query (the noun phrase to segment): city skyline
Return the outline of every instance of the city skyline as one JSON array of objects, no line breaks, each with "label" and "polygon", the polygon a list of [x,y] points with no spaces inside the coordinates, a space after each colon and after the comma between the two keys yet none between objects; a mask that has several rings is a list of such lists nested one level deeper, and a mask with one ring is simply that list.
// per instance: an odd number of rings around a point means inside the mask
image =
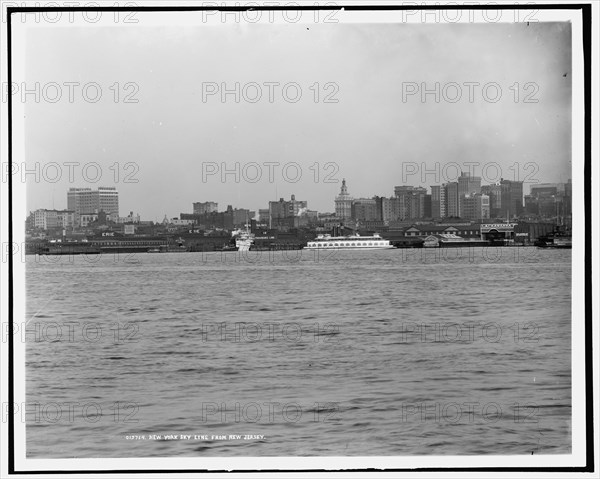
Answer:
[{"label": "city skyline", "polygon": [[[318,210],[310,205],[310,199],[300,194],[301,201],[308,204],[303,208],[321,214],[336,214],[337,204],[340,193],[345,191],[347,196],[352,201],[379,198],[393,198],[398,196],[398,190],[406,187],[411,188],[425,188],[426,195],[435,197],[434,189],[447,186],[449,184],[455,184],[459,189],[460,182],[466,178],[475,179],[479,186],[469,193],[487,194],[486,187],[500,185],[500,182],[490,183],[481,183],[481,177],[470,177],[464,171],[456,181],[449,181],[441,184],[424,187],[420,185],[394,185],[392,194],[374,194],[363,196],[358,196],[348,193],[349,185],[345,178],[339,183],[340,188],[332,199],[332,209]],[[182,214],[190,215],[225,211],[229,208],[253,211],[258,218],[260,210],[264,210],[265,205],[260,205],[255,208],[244,203],[237,204],[231,203],[221,203],[205,199],[191,202],[191,206],[175,214],[164,213],[153,217],[145,217],[140,214],[136,206],[119,208],[119,201],[120,190],[116,190],[117,195],[116,204],[118,216],[124,218],[121,214],[122,212],[135,213],[145,220],[161,222],[165,217],[169,219],[178,218]],[[75,193],[83,191],[88,194],[97,194],[103,190],[112,190],[116,187],[97,186],[96,188],[88,188],[71,187],[65,192],[68,199]],[[77,207],[71,208],[67,207],[43,206],[34,210],[29,210],[29,214],[39,210],[62,211],[73,211],[77,213]],[[542,182],[529,184],[529,190],[546,186],[564,185],[571,181],[570,177],[565,183],[556,183]],[[294,200],[297,195],[291,192],[290,196],[267,200],[267,210],[270,203],[276,203],[287,198]],[[526,202],[526,196],[532,195],[531,191],[525,192],[524,183],[520,181],[522,193],[521,203],[523,207]],[[455,215],[450,213],[441,217],[451,217]],[[457,192],[458,196],[454,200],[459,201],[461,194]]]},{"label": "city skyline", "polygon": [[[277,24],[248,29],[241,25],[162,27],[160,36],[154,27],[132,25],[126,29],[80,28],[76,25],[41,33],[33,29],[27,35],[28,57],[36,59],[25,66],[28,85],[41,84],[39,102],[31,92],[25,99],[27,156],[24,167],[31,170],[38,163],[42,178],[27,189],[27,210],[49,207],[54,189],[55,208],[61,207],[63,187],[117,186],[124,211],[137,208],[143,217],[175,216],[197,201],[212,201],[258,209],[269,201],[294,194],[308,198],[310,209],[333,211],[332,199],[345,177],[355,197],[392,194],[389,177],[398,178],[396,183],[427,187],[438,182],[401,181],[404,164],[425,164],[426,171],[453,161],[462,167],[472,162],[500,165],[502,178],[521,179],[537,168],[534,178],[547,183],[565,182],[571,176],[571,63],[569,23],[541,23],[529,24],[464,24],[450,25],[392,24]],[[66,86],[59,102],[45,101],[44,86],[53,83],[80,82],[74,101],[69,103]],[[65,166],[57,182],[44,180],[44,168],[51,163],[76,162],[74,181],[70,183]],[[94,103],[81,99],[81,86],[93,82],[100,86],[103,98]],[[103,175],[97,183],[86,182],[82,176],[83,165],[97,163]],[[231,173],[221,182],[220,172],[207,174],[207,166],[234,170],[237,162],[242,176],[238,183]],[[302,92],[301,100],[293,103],[293,87],[282,97],[283,86],[296,84]],[[302,176],[297,182],[285,181],[284,166],[294,164],[285,174],[293,181],[298,168]],[[271,104],[267,85],[278,83]],[[262,100],[252,103],[257,86],[262,89]],[[276,164],[272,182],[266,164]],[[262,176],[255,182],[256,174],[255,164],[262,168]],[[211,44],[222,45],[218,53],[211,50]],[[453,103],[459,86],[462,98]],[[85,61],[95,54],[95,62]],[[496,102],[494,92],[502,94]]]}]

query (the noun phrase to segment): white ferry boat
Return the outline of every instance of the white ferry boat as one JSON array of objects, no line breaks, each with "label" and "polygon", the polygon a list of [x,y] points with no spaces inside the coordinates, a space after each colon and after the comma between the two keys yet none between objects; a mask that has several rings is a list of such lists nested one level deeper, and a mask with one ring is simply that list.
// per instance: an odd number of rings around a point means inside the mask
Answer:
[{"label": "white ferry boat", "polygon": [[238,251],[249,251],[251,246],[254,242],[255,235],[249,231],[247,224],[245,230],[239,229],[232,232],[232,237],[235,237],[235,243]]},{"label": "white ferry boat", "polygon": [[391,249],[396,247],[391,245],[389,240],[384,239],[378,234],[376,233],[371,236],[361,236],[357,234],[349,236],[340,236],[334,237],[330,235],[319,235],[315,240],[308,242],[306,247],[303,249],[350,249],[354,250],[377,249]]}]

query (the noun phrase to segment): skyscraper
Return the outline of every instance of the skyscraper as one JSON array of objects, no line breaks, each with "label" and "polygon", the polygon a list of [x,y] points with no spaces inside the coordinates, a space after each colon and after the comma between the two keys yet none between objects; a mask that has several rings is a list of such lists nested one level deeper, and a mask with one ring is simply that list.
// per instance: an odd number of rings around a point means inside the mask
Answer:
[{"label": "skyscraper", "polygon": [[381,218],[384,222],[395,221],[404,219],[405,212],[404,207],[404,198],[393,197],[389,198],[381,198]]},{"label": "skyscraper", "polygon": [[498,184],[493,184],[489,185],[482,185],[481,190],[482,194],[485,194],[489,196],[490,218],[497,218],[503,216],[502,209],[502,187]]},{"label": "skyscraper", "polygon": [[465,217],[461,209],[461,205],[463,204],[462,200],[465,196],[469,196],[481,193],[481,177],[472,176],[468,173],[461,172],[461,174],[457,181],[458,185],[458,190],[457,199],[458,205],[457,216],[461,217]]},{"label": "skyscraper", "polygon": [[482,194],[468,194],[460,197],[461,212],[461,218],[472,220],[478,220],[489,219],[490,215],[489,200],[489,196]]},{"label": "skyscraper", "polygon": [[501,179],[500,183],[501,189],[501,216],[507,215],[510,218],[521,215],[523,211],[523,182],[506,180]]},{"label": "skyscraper", "polygon": [[70,188],[67,193],[67,198],[68,210],[74,211],[76,216],[75,222],[79,226],[79,219],[80,215],[98,213],[102,211],[116,221],[119,216],[119,211],[118,192],[115,187],[98,187],[96,191],[89,188]]},{"label": "skyscraper", "polygon": [[446,184],[442,185],[437,185],[431,186],[431,216],[438,219],[446,217]]},{"label": "skyscraper", "polygon": [[399,198],[404,211],[401,214],[401,219],[419,219],[425,217],[425,202],[427,194],[427,188],[410,186],[395,186],[394,191],[396,198]]},{"label": "skyscraper", "polygon": [[374,221],[381,220],[381,214],[378,210],[377,205],[378,202],[376,198],[361,198],[355,199],[352,203],[352,218],[356,220],[367,221]]},{"label": "skyscraper", "polygon": [[119,216],[119,208],[118,193],[115,187],[98,187],[98,211],[104,211],[107,215],[111,215],[112,218],[116,220]]},{"label": "skyscraper", "polygon": [[459,197],[466,195],[471,195],[481,193],[481,177],[472,176],[468,173],[461,172],[461,174],[458,180],[458,193]]},{"label": "skyscraper", "polygon": [[458,190],[458,182],[451,182],[446,184],[446,209],[447,217],[459,217],[460,215],[459,197]]}]

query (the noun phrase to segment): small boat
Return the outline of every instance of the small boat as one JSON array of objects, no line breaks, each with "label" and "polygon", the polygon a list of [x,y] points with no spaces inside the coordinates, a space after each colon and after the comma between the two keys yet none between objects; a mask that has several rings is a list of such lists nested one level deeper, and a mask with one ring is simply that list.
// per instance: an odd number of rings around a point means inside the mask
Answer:
[{"label": "small boat", "polygon": [[572,238],[571,234],[564,230],[559,227],[557,227],[554,231],[545,235],[539,237],[534,244],[536,246],[539,248],[552,249],[572,249]]}]

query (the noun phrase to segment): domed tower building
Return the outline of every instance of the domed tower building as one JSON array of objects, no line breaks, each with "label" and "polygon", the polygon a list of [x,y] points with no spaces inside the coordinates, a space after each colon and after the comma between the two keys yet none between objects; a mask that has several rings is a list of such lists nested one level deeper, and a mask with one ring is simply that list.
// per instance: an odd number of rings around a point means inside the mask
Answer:
[{"label": "domed tower building", "polygon": [[348,193],[345,179],[343,179],[340,194],[336,196],[335,201],[335,212],[337,217],[344,220],[348,220],[352,218],[351,217],[352,203],[353,199]]}]

